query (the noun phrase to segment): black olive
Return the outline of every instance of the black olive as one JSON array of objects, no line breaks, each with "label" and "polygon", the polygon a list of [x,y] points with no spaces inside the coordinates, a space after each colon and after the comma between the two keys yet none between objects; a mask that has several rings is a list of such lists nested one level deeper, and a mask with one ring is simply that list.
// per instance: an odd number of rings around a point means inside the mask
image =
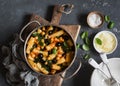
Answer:
[{"label": "black olive", "polygon": [[58,43],[57,41],[56,46],[61,46],[62,45],[59,41]]},{"label": "black olive", "polygon": [[50,39],[45,39],[45,44],[48,45],[52,42],[51,41]]},{"label": "black olive", "polygon": [[47,32],[49,33],[47,34],[51,35],[53,32],[53,30],[51,30]]},{"label": "black olive", "polygon": [[53,64],[57,63],[57,61],[58,60],[54,59],[52,61]]},{"label": "black olive", "polygon": [[40,58],[44,57],[43,56],[43,54],[41,53],[37,56]]},{"label": "black olive", "polygon": [[40,59],[38,57],[34,59],[35,64],[36,63],[40,62]]},{"label": "black olive", "polygon": [[52,51],[48,51],[49,56],[51,53],[52,55]]},{"label": "black olive", "polygon": [[69,36],[67,35],[63,35],[63,39],[66,40],[70,39],[69,38]]}]

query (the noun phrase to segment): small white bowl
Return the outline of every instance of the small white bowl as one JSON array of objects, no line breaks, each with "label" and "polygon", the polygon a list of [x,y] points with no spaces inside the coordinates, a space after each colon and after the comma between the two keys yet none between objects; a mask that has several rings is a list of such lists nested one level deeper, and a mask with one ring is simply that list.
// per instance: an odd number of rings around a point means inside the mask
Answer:
[{"label": "small white bowl", "polygon": [[[94,29],[100,28],[103,24],[104,22],[104,17],[102,13],[98,11],[93,11],[89,13],[87,17],[87,23],[89,26],[90,27]],[[92,18],[92,15],[98,15],[100,17],[101,23],[99,25],[95,26],[91,25],[91,21],[89,20],[91,16]]]},{"label": "small white bowl", "polygon": [[[101,31],[99,32],[95,35],[95,36],[93,40],[93,45],[95,49],[98,53],[103,53],[110,54],[114,52],[117,47],[118,43],[116,36],[114,35],[115,34],[109,31]],[[97,46],[102,46],[100,47],[104,46],[105,47],[104,45],[98,45],[96,42],[96,38],[100,38],[98,37],[102,34],[105,34],[106,37],[108,33],[110,35],[114,38],[114,43],[115,43],[113,47],[113,49],[108,52],[106,51],[107,52],[103,51],[102,47],[101,50],[99,47],[99,50]],[[107,46],[107,44],[105,45]],[[104,36],[104,38],[105,38],[105,37]],[[108,40],[109,42],[109,39]],[[104,41],[105,41],[105,40],[104,39]],[[102,40],[102,42],[103,42],[103,41]],[[105,43],[104,42],[104,44],[105,44]],[[107,48],[108,48],[109,47],[107,47]]]}]

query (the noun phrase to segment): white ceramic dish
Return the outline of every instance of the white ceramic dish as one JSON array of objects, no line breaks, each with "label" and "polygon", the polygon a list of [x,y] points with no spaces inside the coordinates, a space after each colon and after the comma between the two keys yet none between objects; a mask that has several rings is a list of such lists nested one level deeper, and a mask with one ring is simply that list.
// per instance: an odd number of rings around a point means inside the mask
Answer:
[{"label": "white ceramic dish", "polygon": [[[104,75],[99,71],[100,70],[95,69],[92,74],[90,84],[92,86],[110,86],[104,81],[105,79]],[[111,72],[115,79],[116,78],[120,83],[120,58],[111,58],[110,60],[109,58],[109,63],[108,64],[111,70]],[[108,76],[110,76],[108,71],[105,65],[103,65],[103,61],[101,64],[100,62],[100,66],[103,70],[104,71],[105,71]]]},{"label": "white ceramic dish", "polygon": [[[95,35],[95,36],[93,40],[93,45],[95,49],[98,53],[103,53],[110,54],[114,52],[117,47],[118,43],[116,36],[114,35],[115,34],[109,31],[101,31],[99,32]],[[100,37],[101,34],[103,38],[101,39],[103,39],[102,42],[103,44],[102,45],[98,45],[98,46],[102,46],[103,47],[104,45],[104,48],[103,50],[101,47],[101,49],[97,47],[96,41],[97,40],[95,39]],[[111,50],[109,47],[111,47],[112,46],[112,42],[114,39],[114,44],[112,48]],[[110,49],[110,51],[106,51],[105,53],[105,49],[104,51],[105,47],[107,49],[109,48]],[[108,33],[108,37],[105,37],[107,36],[107,35]],[[111,37],[112,37],[112,41],[111,38],[108,38]],[[110,46],[107,45],[109,44]],[[108,43],[106,43],[107,41]],[[103,36],[103,34],[104,34],[104,35]],[[106,38],[107,38],[107,39],[106,40]],[[105,41],[106,41],[106,42],[105,43]]]}]

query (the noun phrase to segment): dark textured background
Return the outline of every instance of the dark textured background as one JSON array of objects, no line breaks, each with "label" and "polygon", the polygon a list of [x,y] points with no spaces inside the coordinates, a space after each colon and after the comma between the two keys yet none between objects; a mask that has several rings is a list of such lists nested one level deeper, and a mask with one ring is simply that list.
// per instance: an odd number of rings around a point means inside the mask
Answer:
[{"label": "dark textured background", "polygon": [[[95,34],[100,31],[103,30],[107,30],[111,31],[116,34],[118,41],[118,46],[116,51],[109,55],[107,56],[110,58],[116,57],[120,57],[120,42],[119,44],[120,38],[120,0],[0,0],[0,44],[8,44],[8,42],[10,42],[12,34],[16,33],[20,33],[19,32],[23,26],[27,23],[30,16],[30,14],[35,13],[39,15],[40,15],[48,20],[50,20],[52,15],[53,7],[56,4],[62,4],[71,3],[75,5],[74,9],[71,14],[67,15],[63,14],[60,24],[79,24],[82,26],[81,29],[80,33],[87,30],[89,33],[89,38],[92,40]],[[89,12],[94,11],[94,10],[102,12],[105,15],[109,15],[111,18],[115,23],[115,28],[114,28],[111,30],[107,29],[107,25],[105,22],[104,24],[101,28],[96,30],[89,28],[87,24],[86,23],[86,17]],[[90,79],[93,69],[92,67],[87,64],[88,63],[83,61],[82,68],[76,76],[69,80],[64,81],[63,85],[61,86],[90,86]],[[101,62],[99,55],[94,49],[92,45],[91,47],[91,51],[89,52],[85,52],[79,48],[77,56],[78,58],[82,58],[82,56],[80,54],[90,53],[91,57],[92,57],[99,62]],[[5,76],[3,72],[3,70],[0,66],[0,86],[8,86],[6,81],[5,80]],[[79,36],[78,37],[77,43],[83,44],[81,43],[83,43]],[[71,68],[70,73],[72,70]],[[118,31],[115,30],[117,29]]]}]

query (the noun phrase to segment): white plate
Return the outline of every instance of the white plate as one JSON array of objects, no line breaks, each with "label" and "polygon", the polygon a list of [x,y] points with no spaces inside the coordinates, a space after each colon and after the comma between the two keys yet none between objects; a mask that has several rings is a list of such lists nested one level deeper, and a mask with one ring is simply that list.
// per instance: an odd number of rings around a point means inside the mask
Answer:
[{"label": "white plate", "polygon": [[[108,86],[108,84],[104,81],[105,79],[105,77],[99,70],[95,69],[92,74],[90,83],[91,85],[92,86]],[[111,72],[115,79],[116,78],[120,83],[120,58],[111,58],[110,60],[109,58],[109,63],[108,64],[111,70]],[[105,65],[102,64],[104,63],[100,63],[100,67],[104,70],[102,71],[105,71],[108,76],[110,76]]]}]

